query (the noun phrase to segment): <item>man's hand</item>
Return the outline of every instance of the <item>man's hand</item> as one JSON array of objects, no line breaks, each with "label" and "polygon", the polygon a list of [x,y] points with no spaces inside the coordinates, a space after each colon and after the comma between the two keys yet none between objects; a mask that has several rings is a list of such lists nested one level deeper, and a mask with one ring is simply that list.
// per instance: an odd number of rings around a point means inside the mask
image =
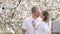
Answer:
[{"label": "man's hand", "polygon": [[22,34],[25,34],[26,30],[24,29],[22,29]]}]

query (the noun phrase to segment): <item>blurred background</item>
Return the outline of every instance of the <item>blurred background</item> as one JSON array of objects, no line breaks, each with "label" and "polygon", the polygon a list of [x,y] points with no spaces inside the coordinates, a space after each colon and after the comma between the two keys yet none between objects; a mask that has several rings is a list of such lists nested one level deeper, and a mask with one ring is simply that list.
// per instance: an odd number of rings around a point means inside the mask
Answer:
[{"label": "blurred background", "polygon": [[31,15],[31,8],[34,6],[39,6],[39,9],[40,7],[43,11],[48,9],[49,15],[50,15],[49,18],[51,21],[51,25],[52,23],[51,28],[52,34],[60,34],[60,0],[0,0],[0,34],[21,34],[22,33],[21,28],[21,26],[23,22],[23,20]]}]

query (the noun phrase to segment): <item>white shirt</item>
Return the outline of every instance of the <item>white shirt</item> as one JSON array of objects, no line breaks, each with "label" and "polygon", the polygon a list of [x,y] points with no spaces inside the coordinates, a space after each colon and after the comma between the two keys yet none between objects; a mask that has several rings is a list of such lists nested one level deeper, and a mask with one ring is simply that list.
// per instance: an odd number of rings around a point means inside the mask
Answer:
[{"label": "white shirt", "polygon": [[[38,19],[34,20],[31,15],[29,18],[25,19],[25,21],[23,23],[22,28],[26,30],[25,34],[43,34],[44,29],[43,31],[44,28],[45,30],[45,26],[43,22],[42,24],[42,19],[40,18],[36,18]],[[38,27],[38,29],[39,30],[35,31],[32,25],[32,21],[33,19],[36,23],[36,25],[40,25]]]}]

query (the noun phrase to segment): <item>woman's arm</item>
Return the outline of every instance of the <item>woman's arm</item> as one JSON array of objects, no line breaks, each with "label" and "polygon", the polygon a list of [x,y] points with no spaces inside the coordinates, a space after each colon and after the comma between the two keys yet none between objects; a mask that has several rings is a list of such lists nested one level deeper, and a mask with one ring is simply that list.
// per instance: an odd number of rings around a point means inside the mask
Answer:
[{"label": "woman's arm", "polygon": [[48,32],[48,34],[51,34],[51,32]]}]

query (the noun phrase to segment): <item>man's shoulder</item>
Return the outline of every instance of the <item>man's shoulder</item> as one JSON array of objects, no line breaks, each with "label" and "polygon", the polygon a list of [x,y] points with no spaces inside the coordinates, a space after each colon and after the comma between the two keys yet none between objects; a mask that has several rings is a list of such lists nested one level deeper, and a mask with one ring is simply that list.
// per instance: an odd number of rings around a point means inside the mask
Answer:
[{"label": "man's shoulder", "polygon": [[24,20],[27,21],[31,20],[31,16],[29,16],[29,17]]}]

